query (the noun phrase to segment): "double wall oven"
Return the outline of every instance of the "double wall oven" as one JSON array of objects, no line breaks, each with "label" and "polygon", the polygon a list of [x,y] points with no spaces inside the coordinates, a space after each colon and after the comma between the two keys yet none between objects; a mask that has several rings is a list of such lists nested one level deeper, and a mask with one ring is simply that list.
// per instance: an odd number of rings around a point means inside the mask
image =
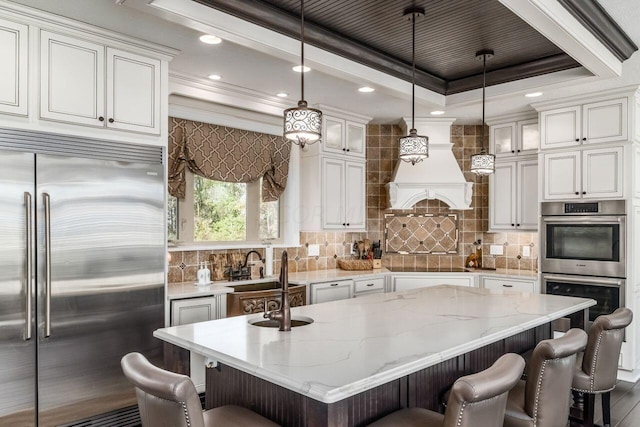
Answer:
[{"label": "double wall oven", "polygon": [[589,322],[593,322],[598,315],[611,313],[616,309],[625,305],[626,253],[626,224],[625,201],[621,200],[608,201],[572,202],[548,202],[542,203],[541,255],[542,291],[551,294],[590,298],[596,300],[597,305],[589,309]]}]

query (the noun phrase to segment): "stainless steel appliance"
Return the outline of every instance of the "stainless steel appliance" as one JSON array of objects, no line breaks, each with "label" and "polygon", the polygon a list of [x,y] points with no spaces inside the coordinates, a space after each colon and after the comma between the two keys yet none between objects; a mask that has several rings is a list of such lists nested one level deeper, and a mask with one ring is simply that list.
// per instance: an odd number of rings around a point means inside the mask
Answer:
[{"label": "stainless steel appliance", "polygon": [[0,128],[0,425],[41,426],[60,425],[136,403],[132,387],[126,382],[120,368],[120,357],[131,351],[139,351],[161,364],[162,350],[160,342],[152,337],[152,331],[164,325],[165,211],[163,151],[161,147],[149,147]]},{"label": "stainless steel appliance", "polygon": [[625,251],[626,218],[625,211],[625,200],[614,201],[570,202],[550,202],[542,203],[541,258],[541,272],[626,278]]}]

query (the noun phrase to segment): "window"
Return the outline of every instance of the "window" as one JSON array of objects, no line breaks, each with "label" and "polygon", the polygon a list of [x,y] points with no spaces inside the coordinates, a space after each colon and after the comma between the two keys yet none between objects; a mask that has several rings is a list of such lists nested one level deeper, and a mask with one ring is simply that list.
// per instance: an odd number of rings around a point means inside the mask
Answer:
[{"label": "window", "polygon": [[212,180],[187,172],[185,198],[181,201],[169,195],[168,202],[168,237],[170,241],[185,243],[258,243],[266,240],[281,242],[282,218],[282,205],[281,201],[263,202],[261,198],[262,179],[251,183],[230,183]]}]

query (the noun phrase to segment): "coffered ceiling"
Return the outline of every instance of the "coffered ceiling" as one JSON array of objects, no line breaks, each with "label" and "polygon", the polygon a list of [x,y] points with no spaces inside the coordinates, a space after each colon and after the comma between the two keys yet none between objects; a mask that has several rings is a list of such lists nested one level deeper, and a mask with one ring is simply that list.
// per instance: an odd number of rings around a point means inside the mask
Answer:
[{"label": "coffered ceiling", "polygon": [[[405,8],[413,6],[423,7],[427,14],[416,23],[416,84],[440,94],[453,94],[480,87],[482,66],[475,59],[475,51],[489,48],[495,50],[495,56],[488,64],[488,86],[578,67],[578,63],[514,13],[497,0],[393,0],[305,0],[305,38],[307,43],[405,80],[411,79],[411,24],[403,15]],[[299,38],[300,0],[194,0],[203,4],[294,38]],[[573,12],[584,14],[583,25],[598,28],[602,37],[612,39],[611,34],[623,35],[609,44],[616,46],[625,41],[624,34],[594,0],[582,0],[575,4],[570,0],[563,0],[562,4]]]}]

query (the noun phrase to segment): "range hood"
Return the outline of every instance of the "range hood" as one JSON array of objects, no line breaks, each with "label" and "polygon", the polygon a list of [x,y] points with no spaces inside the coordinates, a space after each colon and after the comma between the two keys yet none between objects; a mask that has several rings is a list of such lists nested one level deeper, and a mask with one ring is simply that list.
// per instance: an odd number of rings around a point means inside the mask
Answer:
[{"label": "range hood", "polygon": [[[451,126],[455,120],[454,118],[416,118],[415,123],[419,135],[429,136],[429,158],[414,165],[400,160],[397,164],[391,181],[386,185],[389,193],[390,209],[410,209],[418,202],[425,199],[438,199],[446,203],[451,209],[462,210],[471,209],[473,183],[466,181],[452,151],[453,144],[450,142]],[[408,133],[411,122],[411,118],[403,118],[400,123],[403,135]]]}]

